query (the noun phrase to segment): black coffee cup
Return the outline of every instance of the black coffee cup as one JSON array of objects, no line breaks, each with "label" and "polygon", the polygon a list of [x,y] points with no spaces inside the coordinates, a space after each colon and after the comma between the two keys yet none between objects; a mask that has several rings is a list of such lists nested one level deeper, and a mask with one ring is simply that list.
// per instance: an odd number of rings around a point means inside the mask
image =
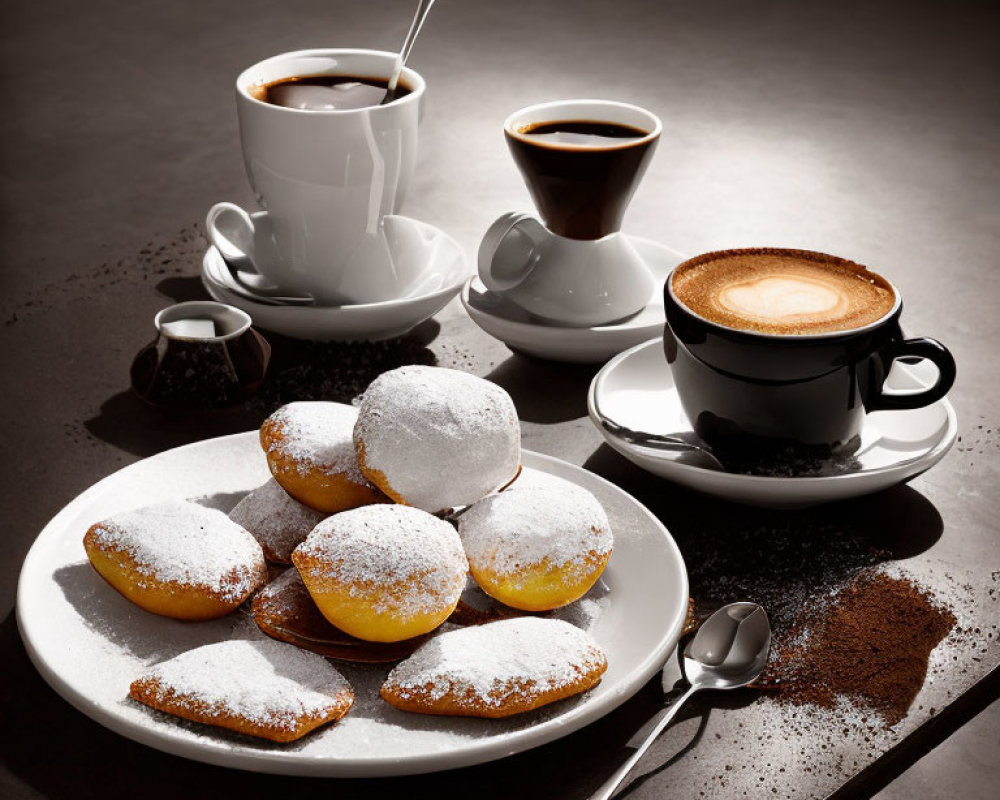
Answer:
[{"label": "black coffee cup", "polygon": [[[800,445],[840,449],[857,439],[866,412],[920,408],[943,398],[954,382],[957,367],[950,353],[941,343],[929,338],[904,339],[899,322],[902,306],[899,292],[880,276],[864,271],[893,292],[890,311],[874,321],[851,329],[810,333],[776,334],[733,327],[709,320],[684,304],[673,290],[674,277],[689,265],[700,266],[721,258],[761,253],[821,260],[863,268],[832,256],[804,251],[759,248],[706,254],[679,265],[668,278],[664,290],[666,320],[664,347],[682,406],[697,432],[706,442],[723,450],[741,451]],[[894,360],[902,358],[930,359],[940,371],[936,384],[924,390],[904,393],[887,392],[883,385]]]}]

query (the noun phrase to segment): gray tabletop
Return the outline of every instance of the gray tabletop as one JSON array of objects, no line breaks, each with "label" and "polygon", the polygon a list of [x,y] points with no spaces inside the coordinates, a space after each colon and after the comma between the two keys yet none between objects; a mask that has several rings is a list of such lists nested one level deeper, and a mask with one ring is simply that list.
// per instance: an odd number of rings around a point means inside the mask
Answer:
[{"label": "gray tabletop", "polygon": [[[944,340],[955,354],[960,373],[952,395],[963,441],[938,467],[903,488],[785,521],[806,528],[822,517],[891,541],[896,559],[1000,570],[996,516],[1000,437],[997,415],[1000,271],[996,270],[998,186],[996,19],[985,8],[891,3],[712,2],[706,3],[440,0],[410,60],[429,84],[419,166],[404,212],[447,229],[471,255],[488,223],[500,213],[531,206],[502,140],[500,122],[517,107],[550,99],[592,95],[642,104],[664,119],[663,140],[625,221],[627,230],[693,253],[726,247],[776,245],[822,250],[860,261],[891,277],[906,298],[905,328]],[[3,474],[6,556],[1,566],[4,755],[0,778],[3,797],[91,797],[205,795],[249,796],[334,791],[341,797],[456,796],[476,788],[485,797],[587,798],[622,759],[622,744],[660,702],[655,682],[599,723],[555,743],[492,764],[408,779],[335,782],[250,775],[167,756],[106,731],[60,699],[34,671],[20,642],[14,616],[15,587],[22,558],[46,521],[87,486],[127,463],[186,442],[255,427],[267,409],[264,402],[230,415],[158,415],[128,393],[128,367],[134,353],[152,337],[152,315],[171,301],[205,296],[197,280],[203,212],[220,199],[252,204],[239,149],[231,82],[242,68],[270,54],[307,47],[348,46],[395,49],[408,26],[412,3],[397,0],[150,2],[10,0],[3,8],[0,96],[0,265],[0,396],[5,417]],[[310,363],[341,370],[337,391],[359,388],[380,369],[411,361],[433,361],[486,375],[511,391],[522,417],[525,445],[598,471],[648,503],[676,534],[694,573],[697,537],[763,523],[756,513],[698,498],[648,477],[610,452],[585,417],[584,391],[595,370],[526,360],[478,331],[455,302],[404,342],[381,349],[320,351],[277,339],[275,369],[288,379],[269,396],[276,403],[310,382]],[[989,664],[884,756],[820,779],[807,770],[789,770],[777,785],[737,779],[715,795],[815,796],[837,790],[845,796],[987,797],[1000,779],[1000,679]],[[714,748],[733,748],[755,705],[733,702],[711,712],[706,699],[654,748],[641,767],[628,797],[695,796],[714,779],[703,765]]]}]

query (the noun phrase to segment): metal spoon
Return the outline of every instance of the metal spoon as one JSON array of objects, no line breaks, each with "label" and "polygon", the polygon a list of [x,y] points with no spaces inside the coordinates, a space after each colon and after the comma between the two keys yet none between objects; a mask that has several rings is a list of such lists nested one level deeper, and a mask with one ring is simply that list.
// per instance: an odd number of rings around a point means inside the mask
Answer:
[{"label": "metal spoon", "polygon": [[404,65],[409,55],[418,34],[427,15],[434,3],[434,0],[419,0],[417,9],[404,43],[396,59],[387,87],[387,92],[380,105],[384,105],[396,99],[397,86]]},{"label": "metal spoon", "polygon": [[602,410],[599,403],[600,388],[598,385],[593,392],[593,404],[594,410],[603,428],[613,436],[633,445],[657,450],[665,454],[670,460],[687,465],[718,471],[726,471],[724,465],[710,452],[704,447],[686,440],[679,435],[657,434],[633,430],[618,423],[607,416]]},{"label": "metal spoon", "polygon": [[696,692],[703,689],[730,690],[744,687],[758,679],[766,666],[770,646],[771,632],[769,621],[763,608],[755,603],[740,602],[727,605],[717,611],[702,624],[695,636],[685,649],[683,660],[683,673],[690,685],[686,692],[657,718],[645,738],[637,747],[636,751],[594,796],[592,800],[608,800],[657,737],[673,719],[683,704]]}]

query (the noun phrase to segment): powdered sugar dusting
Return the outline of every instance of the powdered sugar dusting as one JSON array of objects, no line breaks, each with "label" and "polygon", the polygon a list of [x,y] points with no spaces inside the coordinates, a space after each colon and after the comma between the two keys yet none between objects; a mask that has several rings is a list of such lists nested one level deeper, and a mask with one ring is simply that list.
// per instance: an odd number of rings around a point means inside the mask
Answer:
[{"label": "powdered sugar dusting", "polygon": [[304,540],[310,531],[327,516],[300,503],[289,495],[273,478],[252,491],[237,504],[229,514],[230,519],[250,532],[263,548],[267,559],[281,563],[288,563],[293,549]]},{"label": "powdered sugar dusting", "polygon": [[154,687],[154,700],[164,699],[210,716],[233,715],[262,726],[290,730],[295,728],[297,719],[323,717],[343,704],[343,693],[352,691],[345,678],[324,658],[293,646],[270,640],[231,640],[202,646],[186,652],[150,668],[136,680]]},{"label": "powdered sugar dusting", "polygon": [[322,561],[313,571],[316,578],[332,578],[372,597],[377,611],[407,617],[425,610],[457,602],[466,583],[467,563],[458,534],[450,524],[418,509],[396,505],[371,505],[336,514],[318,525],[295,551]]},{"label": "powdered sugar dusting", "polygon": [[544,480],[533,477],[523,484],[520,477],[509,490],[482,499],[459,517],[458,528],[468,559],[475,568],[491,570],[501,576],[514,576],[526,567],[545,563],[568,571],[592,569],[587,557],[604,557],[612,550],[613,539],[607,514],[590,491],[550,474]]},{"label": "powdered sugar dusting", "polygon": [[579,683],[581,675],[604,669],[606,658],[594,639],[587,633],[564,621],[534,617],[519,617],[451,631],[441,634],[422,646],[409,658],[397,665],[389,674],[384,686],[406,698],[408,691],[427,693],[432,701],[450,695],[493,707],[500,707],[515,693],[522,694],[529,685],[533,694],[554,691]]},{"label": "powdered sugar dusting", "polygon": [[281,440],[271,443],[270,449],[302,465],[319,469],[328,474],[344,474],[351,482],[361,485],[369,485],[358,465],[353,440],[353,430],[359,411],[352,406],[339,403],[319,401],[301,401],[290,403],[278,409],[267,419],[282,435]]},{"label": "powdered sugar dusting", "polygon": [[135,560],[139,574],[161,581],[208,589],[228,601],[240,600],[254,589],[266,568],[261,547],[250,534],[220,511],[185,501],[171,501],[116,515],[92,527],[94,543],[103,550],[116,550],[126,553]]},{"label": "powdered sugar dusting", "polygon": [[520,460],[520,432],[515,406],[506,391],[492,383],[468,373],[444,368],[409,366],[384,373],[372,383],[363,396],[354,437],[363,445],[366,468],[383,473],[394,491],[409,504],[431,512],[472,503],[509,482],[516,474]]}]

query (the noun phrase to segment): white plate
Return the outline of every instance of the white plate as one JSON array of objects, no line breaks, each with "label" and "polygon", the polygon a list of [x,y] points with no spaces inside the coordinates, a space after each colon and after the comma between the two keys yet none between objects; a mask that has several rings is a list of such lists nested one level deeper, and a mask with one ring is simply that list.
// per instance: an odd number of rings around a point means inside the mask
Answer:
[{"label": "white plate", "polygon": [[[609,445],[631,461],[651,473],[696,490],[746,504],[777,508],[804,507],[876,492],[912,478],[936,464],[950,448],[957,437],[957,422],[953,406],[944,398],[921,409],[877,412],[866,416],[861,447],[872,441],[872,446],[859,456],[860,470],[824,477],[780,477],[752,476],[716,471],[671,461],[657,451],[624,442],[603,429],[594,410],[594,394],[599,391],[600,409],[612,420],[634,430],[655,433],[679,433],[693,430],[681,406],[663,350],[662,337],[630,349],[608,363],[595,377],[588,393],[588,410],[591,419]],[[888,388],[902,390],[926,387],[919,370],[895,363],[887,381]]]},{"label": "white plate", "polygon": [[419,252],[400,254],[401,258],[419,262],[420,277],[412,284],[404,297],[380,302],[339,306],[285,306],[260,303],[233,292],[213,277],[213,272],[225,269],[220,252],[213,246],[209,247],[203,259],[201,277],[203,285],[213,299],[240,308],[250,315],[255,326],[294,338],[322,341],[382,340],[402,335],[438,312],[458,293],[470,275],[471,267],[459,245],[449,236],[433,225],[408,218],[397,217],[414,229],[406,241],[420,241]]},{"label": "white plate", "polygon": [[192,444],[137,462],[102,480],[71,502],[41,532],[22,566],[17,599],[18,624],[29,655],[42,676],[63,698],[98,722],[128,738],[174,754],[219,765],[264,772],[322,776],[379,776],[418,773],[459,767],[496,759],[557,739],[596,720],[630,698],[660,668],[675,644],[687,611],[688,585],[684,564],[673,538],[652,514],[622,490],[583,469],[549,457],[524,451],[523,465],[566,478],[594,492],[607,510],[615,535],[614,554],[603,579],[610,591],[587,607],[602,609],[590,622],[590,629],[609,657],[609,668],[601,683],[587,694],[503,721],[424,716],[397,711],[376,697],[387,666],[345,665],[343,669],[359,696],[355,707],[344,720],[288,745],[278,745],[183,721],[150,710],[127,698],[129,683],[146,666],[211,641],[262,636],[242,610],[214,622],[186,623],[152,615],[127,602],[101,579],[87,562],[81,539],[89,525],[116,512],[170,498],[212,497],[225,508],[269,476],[255,431]]},{"label": "white plate", "polygon": [[487,290],[478,277],[471,278],[462,289],[462,302],[473,321],[489,334],[505,343],[513,350],[537,357],[558,361],[581,363],[601,363],[622,351],[661,333],[665,322],[662,292],[664,283],[671,270],[688,257],[665,245],[642,237],[629,236],[629,240],[646,262],[654,276],[656,285],[648,305],[641,312],[619,324],[580,328],[560,326],[540,320],[501,295]]}]

